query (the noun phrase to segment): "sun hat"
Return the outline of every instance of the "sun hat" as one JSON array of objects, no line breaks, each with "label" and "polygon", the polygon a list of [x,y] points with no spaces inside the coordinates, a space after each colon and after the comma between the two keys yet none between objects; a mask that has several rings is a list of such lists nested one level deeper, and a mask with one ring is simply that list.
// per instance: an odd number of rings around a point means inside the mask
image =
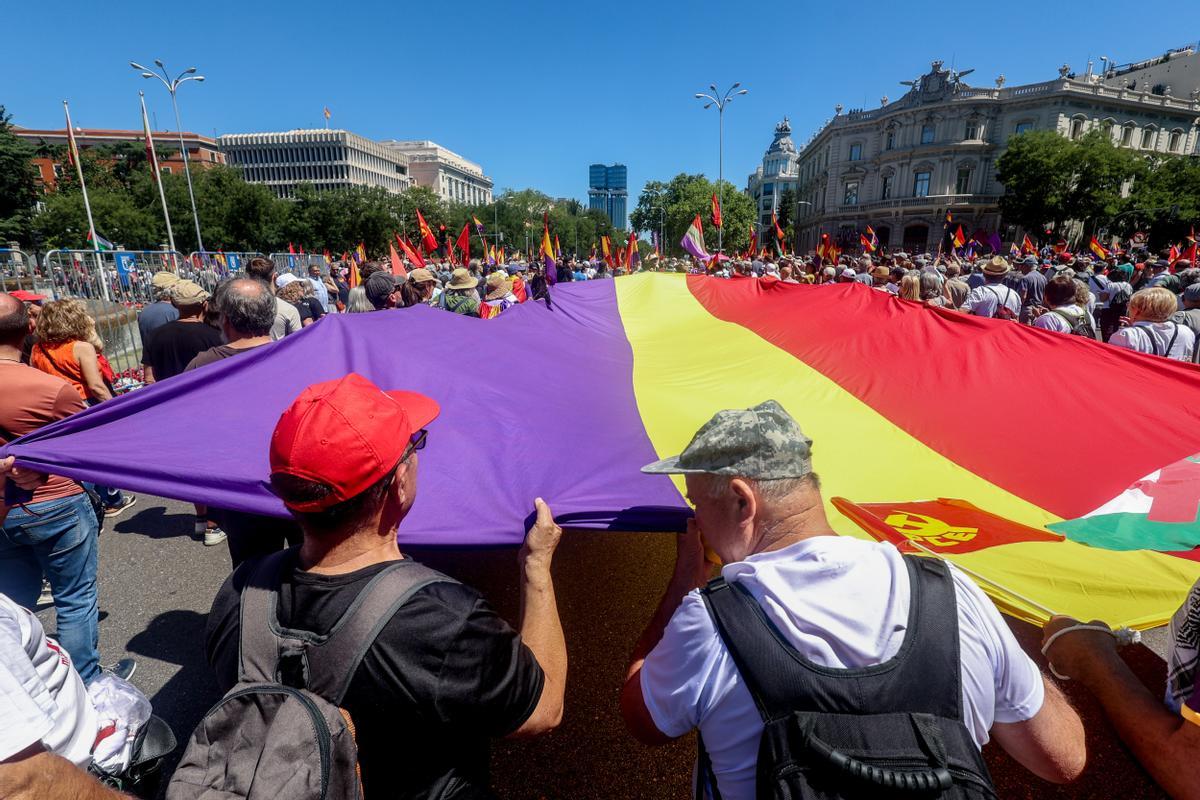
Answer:
[{"label": "sun hat", "polygon": [[208,300],[210,296],[200,285],[190,280],[183,279],[176,282],[171,288],[172,299],[176,304],[184,306],[198,305]]},{"label": "sun hat", "polygon": [[299,395],[277,421],[270,441],[269,460],[271,474],[283,474],[328,485],[333,491],[320,499],[294,503],[282,498],[288,507],[303,512],[320,511],[359,495],[396,467],[415,433],[424,428],[438,416],[440,409],[436,401],[418,393],[406,391],[384,391],[366,378],[356,373],[350,373],[340,378],[311,385]]},{"label": "sun hat", "polygon": [[468,270],[460,267],[456,269],[452,272],[451,279],[445,288],[452,289],[466,289],[475,288],[478,284],[478,279],[472,276]]},{"label": "sun hat", "polygon": [[990,276],[1002,276],[1006,274],[1011,270],[1008,262],[1003,256],[995,255],[983,267],[983,274]]},{"label": "sun hat", "polygon": [[153,288],[164,289],[169,288],[181,280],[176,273],[164,270],[154,273],[151,280]]},{"label": "sun hat", "polygon": [[513,286],[512,280],[503,272],[497,271],[490,274],[487,278],[486,285],[488,290],[484,300],[499,300],[511,293]]}]

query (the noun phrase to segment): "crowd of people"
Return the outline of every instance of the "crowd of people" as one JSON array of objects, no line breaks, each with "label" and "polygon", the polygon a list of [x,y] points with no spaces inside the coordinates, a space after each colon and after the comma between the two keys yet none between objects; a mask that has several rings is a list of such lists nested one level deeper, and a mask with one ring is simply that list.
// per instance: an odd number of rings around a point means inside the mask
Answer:
[{"label": "crowd of people", "polygon": [[[990,739],[1045,781],[1069,782],[1086,768],[1083,726],[1070,704],[1018,644],[991,601],[964,574],[940,561],[904,557],[891,545],[836,536],[827,521],[810,438],[776,401],[752,408],[721,411],[702,427],[680,455],[645,466],[644,473],[683,475],[696,516],[676,539],[676,566],[660,602],[632,653],[618,706],[633,737],[655,746],[698,729],[697,796],[730,800],[759,796],[774,781],[793,797],[812,788],[861,797],[907,782],[959,796],[987,797],[993,788],[979,751]],[[519,557],[521,615],[515,626],[501,618],[478,592],[401,554],[396,535],[415,499],[420,451],[436,430],[437,401],[411,392],[384,391],[354,373],[307,388],[281,417],[271,438],[269,486],[292,514],[287,521],[197,505],[195,533],[205,545],[227,544],[233,570],[213,601],[203,647],[219,684],[228,694],[189,742],[168,797],[237,796],[248,776],[296,756],[269,723],[298,692],[347,716],[356,732],[348,759],[313,766],[372,797],[487,797],[487,739],[538,735],[556,728],[563,716],[568,657],[550,567],[562,532],[540,498]],[[128,493],[18,467],[0,460],[0,720],[0,797],[114,798],[119,795],[93,779],[100,681],[132,677],[132,661],[103,665],[98,651],[97,565],[100,525],[136,502]],[[899,253],[823,265],[815,258],[746,259],[712,267],[715,274],[794,283],[856,283],[934,308],[997,318],[1183,361],[1194,361],[1200,312],[1200,270],[1183,263],[1026,257],[1013,266],[999,255],[974,261]],[[436,261],[399,276],[377,261],[281,276],[270,259],[256,258],[211,291],[166,271],[152,277],[156,300],[139,313],[146,383],[167,381],[270,344],[334,314],[384,311],[420,304],[484,319],[551,293],[540,266],[519,262],[491,270]],[[24,293],[0,294],[0,436],[7,442],[112,397],[94,327],[80,301]],[[1106,625],[1055,618],[1046,627],[1047,655],[1058,670],[1091,688],[1138,759],[1168,792],[1187,797],[1199,783],[1191,755],[1200,743],[1200,700],[1193,670],[1175,670],[1165,706],[1123,666]],[[565,260],[555,277],[561,281],[611,278],[607,265]],[[57,614],[56,638],[48,638],[32,611],[45,591]],[[1174,628],[1200,620],[1200,586],[1180,609]],[[282,685],[271,702],[238,701],[265,685]],[[685,263],[650,259],[645,268],[686,271]],[[238,747],[221,744],[239,729]],[[360,605],[378,615],[364,623]]]}]

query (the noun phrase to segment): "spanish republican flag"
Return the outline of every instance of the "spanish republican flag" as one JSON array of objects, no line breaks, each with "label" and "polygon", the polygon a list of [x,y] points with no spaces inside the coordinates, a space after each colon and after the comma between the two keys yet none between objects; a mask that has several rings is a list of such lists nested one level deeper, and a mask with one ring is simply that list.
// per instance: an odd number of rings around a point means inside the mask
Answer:
[{"label": "spanish republican flag", "polygon": [[749,229],[749,237],[747,253],[749,257],[753,257],[753,254],[758,250],[757,236],[754,224],[751,222]]},{"label": "spanish republican flag", "polygon": [[557,280],[557,265],[553,246],[550,236],[548,226],[544,226],[543,236],[541,246],[541,253],[543,260],[546,282],[551,285],[555,284]]},{"label": "spanish republican flag", "polygon": [[640,261],[640,254],[637,242],[638,242],[636,232],[631,232],[629,238],[626,253],[626,265],[631,273],[635,262]]},{"label": "spanish republican flag", "polygon": [[1092,236],[1089,242],[1089,248],[1099,259],[1108,259],[1110,255],[1109,251],[1100,244],[1096,238]]},{"label": "spanish republican flag", "polygon": [[718,198],[717,193],[713,192],[711,200],[711,218],[714,226],[719,228],[723,227],[723,223],[720,204]]},{"label": "spanish republican flag", "polygon": [[830,238],[828,233],[822,233],[818,244],[816,248],[816,252],[817,256],[824,260],[829,261],[833,260],[831,253],[833,246],[830,242]]},{"label": "spanish republican flag", "polygon": [[1021,253],[1025,255],[1037,255],[1038,249],[1026,233],[1023,238],[1021,245]]},{"label": "spanish republican flag", "polygon": [[437,240],[424,218],[419,209],[417,209],[416,214],[420,235],[425,253],[430,253],[438,249],[438,245]]},{"label": "spanish republican flag", "polygon": [[776,213],[773,210],[772,215],[772,221],[776,239],[781,242],[785,239],[785,235],[779,224]]},{"label": "spanish republican flag", "polygon": [[472,215],[472,220],[475,226],[478,235],[483,236],[484,232],[484,227],[482,222],[476,217]]},{"label": "spanish republican flag", "polygon": [[963,247],[966,241],[964,233],[960,224],[954,233],[952,241],[952,245],[955,249]]},{"label": "spanish republican flag", "polygon": [[606,235],[601,237],[601,243],[603,259],[612,267],[611,251],[610,238]]},{"label": "spanish republican flag", "polygon": [[367,255],[364,243],[360,241],[355,250],[355,257],[360,264],[367,260]]},{"label": "spanish republican flag", "polygon": [[456,245],[457,249],[462,253],[462,265],[465,266],[468,264],[470,257],[470,225],[464,222],[464,226],[457,240]]}]

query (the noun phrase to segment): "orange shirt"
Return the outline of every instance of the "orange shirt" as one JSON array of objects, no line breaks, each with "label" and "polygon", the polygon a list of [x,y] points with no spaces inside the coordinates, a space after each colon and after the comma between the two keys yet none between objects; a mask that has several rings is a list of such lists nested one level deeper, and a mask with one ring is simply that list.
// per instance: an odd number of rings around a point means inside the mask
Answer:
[{"label": "orange shirt", "polygon": [[45,373],[61,378],[73,386],[84,401],[88,400],[88,391],[83,382],[82,369],[74,353],[75,340],[54,345],[46,345],[39,342],[34,345],[31,352],[30,365]]},{"label": "orange shirt", "polygon": [[[82,410],[86,407],[76,390],[64,380],[17,362],[0,359],[0,426],[15,436],[20,436]],[[32,502],[36,503],[76,495],[83,491],[79,484],[68,478],[51,475],[47,482],[35,490]]]}]

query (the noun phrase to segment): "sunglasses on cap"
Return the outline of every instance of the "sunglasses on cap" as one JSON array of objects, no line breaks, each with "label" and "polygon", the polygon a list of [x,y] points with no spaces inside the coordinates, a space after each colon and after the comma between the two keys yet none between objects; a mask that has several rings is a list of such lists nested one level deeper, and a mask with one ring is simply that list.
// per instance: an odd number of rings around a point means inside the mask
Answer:
[{"label": "sunglasses on cap", "polygon": [[427,437],[427,429],[421,429],[413,435],[408,446],[405,448],[399,462],[405,461],[413,452],[424,449]]}]

